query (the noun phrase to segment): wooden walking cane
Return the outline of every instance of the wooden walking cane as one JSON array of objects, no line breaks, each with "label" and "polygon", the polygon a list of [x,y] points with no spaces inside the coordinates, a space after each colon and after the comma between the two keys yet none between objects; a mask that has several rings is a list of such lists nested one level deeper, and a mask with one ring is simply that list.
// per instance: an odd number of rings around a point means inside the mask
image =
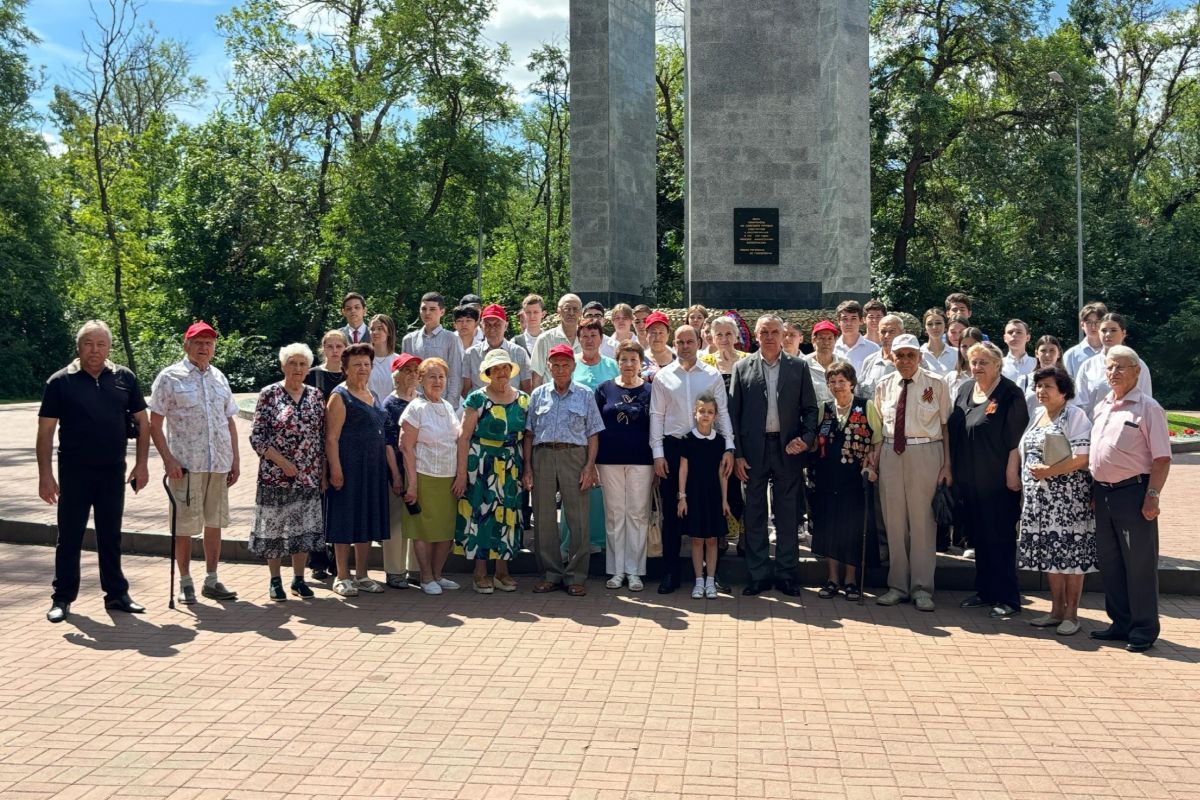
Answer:
[{"label": "wooden walking cane", "polygon": [[[171,540],[169,557],[170,563],[169,608],[175,610],[175,595],[174,591],[176,556],[176,501],[168,483],[169,477],[164,473],[163,484],[168,496],[171,509],[170,524],[170,532]],[[189,471],[185,468],[181,468],[185,477]]]}]

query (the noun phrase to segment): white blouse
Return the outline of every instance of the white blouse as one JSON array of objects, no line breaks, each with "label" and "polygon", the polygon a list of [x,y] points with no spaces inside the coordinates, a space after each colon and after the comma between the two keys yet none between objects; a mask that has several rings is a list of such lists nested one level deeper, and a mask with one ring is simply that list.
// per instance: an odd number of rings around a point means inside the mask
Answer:
[{"label": "white blouse", "polygon": [[449,401],[442,399],[435,403],[418,396],[404,410],[400,419],[400,425],[408,424],[419,431],[415,451],[417,473],[438,478],[455,477],[457,468],[457,441],[462,425]]}]

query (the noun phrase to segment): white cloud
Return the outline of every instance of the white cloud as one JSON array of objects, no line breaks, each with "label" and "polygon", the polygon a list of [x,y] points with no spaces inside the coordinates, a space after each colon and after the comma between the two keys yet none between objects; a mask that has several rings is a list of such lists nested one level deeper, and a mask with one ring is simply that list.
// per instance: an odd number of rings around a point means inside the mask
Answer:
[{"label": "white cloud", "polygon": [[513,86],[520,97],[536,77],[525,66],[530,54],[544,43],[551,42],[567,48],[569,33],[568,17],[569,13],[569,0],[497,0],[496,8],[483,34],[490,40],[508,45],[512,62],[502,77]]}]

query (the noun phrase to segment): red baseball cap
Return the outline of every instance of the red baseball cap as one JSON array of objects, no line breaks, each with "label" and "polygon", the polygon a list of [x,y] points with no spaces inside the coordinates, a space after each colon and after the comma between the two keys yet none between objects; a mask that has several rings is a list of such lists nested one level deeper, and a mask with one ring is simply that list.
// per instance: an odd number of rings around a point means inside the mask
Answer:
[{"label": "red baseball cap", "polygon": [[495,318],[507,322],[508,318],[505,310],[501,305],[495,304],[491,304],[484,308],[480,316],[480,321],[490,318]]},{"label": "red baseball cap", "polygon": [[412,354],[405,353],[397,356],[392,360],[391,371],[395,372],[401,369],[410,363],[414,362],[418,365],[421,363],[422,359]]},{"label": "red baseball cap", "polygon": [[547,356],[547,360],[554,358],[556,356],[562,356],[570,359],[574,362],[576,355],[574,349],[569,344],[560,344],[551,348]]},{"label": "red baseball cap", "polygon": [[205,321],[201,320],[195,322],[189,327],[185,333],[184,340],[187,341],[197,337],[208,336],[213,338],[217,338],[218,334],[214,328]]},{"label": "red baseball cap", "polygon": [[670,329],[670,320],[662,311],[654,311],[645,318],[644,325],[646,329],[655,324],[661,324]]},{"label": "red baseball cap", "polygon": [[813,326],[812,333],[814,336],[819,333],[828,331],[833,333],[836,335],[840,333],[838,327],[833,323],[827,320],[821,320]]}]

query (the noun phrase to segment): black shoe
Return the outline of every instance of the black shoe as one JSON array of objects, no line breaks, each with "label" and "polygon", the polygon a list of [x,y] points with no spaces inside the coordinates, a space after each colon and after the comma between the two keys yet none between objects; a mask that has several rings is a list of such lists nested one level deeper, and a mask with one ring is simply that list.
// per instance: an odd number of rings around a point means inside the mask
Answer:
[{"label": "black shoe", "polygon": [[331,577],[330,573],[323,569],[314,569],[312,572],[312,579],[316,581],[325,581]]},{"label": "black shoe", "polygon": [[771,589],[773,584],[769,581],[755,581],[751,580],[744,588],[742,592],[742,596],[755,596]]},{"label": "black shoe", "polygon": [[672,593],[678,589],[680,584],[678,577],[671,573],[667,573],[662,579],[657,589],[657,594],[668,594]]},{"label": "black shoe", "polygon": [[276,602],[282,602],[287,600],[287,596],[284,591],[281,578],[271,578],[268,592],[270,599]]},{"label": "black shoe", "polygon": [[838,595],[839,589],[837,583],[829,579],[821,588],[818,593],[818,596],[823,599],[830,599]]},{"label": "black shoe", "polygon": [[858,601],[861,597],[861,590],[856,583],[848,583],[843,587],[845,599],[852,601]]},{"label": "black shoe", "polygon": [[314,592],[307,585],[302,577],[297,576],[293,578],[291,585],[291,593],[304,599],[308,599],[314,597]]},{"label": "black shoe", "polygon": [[145,608],[131,599],[127,592],[119,597],[106,597],[104,603],[106,609],[123,611],[127,613],[138,614],[145,612]]},{"label": "black shoe", "polygon": [[732,592],[730,586],[719,578],[714,577],[714,583],[716,588],[719,593],[728,594]]},{"label": "black shoe", "polygon": [[989,613],[989,617],[996,619],[1007,618],[1020,613],[1022,610],[1009,605],[1005,603],[1000,603],[993,606]]},{"label": "black shoe", "polygon": [[726,553],[728,549],[728,541],[723,538],[718,540],[717,552],[722,555]]},{"label": "black shoe", "polygon": [[1146,652],[1154,646],[1152,642],[1134,642],[1130,641],[1125,646],[1125,650],[1132,653],[1139,653]]},{"label": "black shoe", "polygon": [[1114,630],[1111,626],[1105,629],[1093,630],[1088,634],[1091,639],[1102,641],[1125,641],[1127,638],[1127,634]]},{"label": "black shoe", "polygon": [[50,609],[46,615],[47,620],[53,623],[65,621],[69,615],[70,611],[70,602],[54,601]]},{"label": "black shoe", "polygon": [[960,602],[960,608],[968,609],[986,606],[991,604],[985,601],[976,593]]},{"label": "black shoe", "polygon": [[776,581],[775,588],[786,596],[796,597],[800,595],[802,590],[800,585],[797,581],[791,580]]}]

